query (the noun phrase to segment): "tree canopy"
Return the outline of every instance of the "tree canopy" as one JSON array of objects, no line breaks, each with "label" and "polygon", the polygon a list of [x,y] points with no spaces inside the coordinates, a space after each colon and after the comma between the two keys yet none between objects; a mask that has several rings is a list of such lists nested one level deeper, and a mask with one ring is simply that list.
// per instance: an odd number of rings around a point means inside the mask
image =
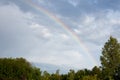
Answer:
[{"label": "tree canopy", "polygon": [[111,79],[109,78],[113,79],[113,75],[115,74],[117,68],[120,64],[120,43],[118,43],[117,39],[116,39],[112,37],[109,37],[111,38],[107,41],[109,42],[106,42],[103,49],[102,50],[102,56],[100,58],[103,71],[104,75],[106,75],[105,79],[108,79],[106,78]]},{"label": "tree canopy", "polygon": [[14,58],[16,59],[10,58],[0,58],[0,80],[27,80],[25,79],[29,80],[33,79],[34,80],[39,80],[41,75],[41,72],[39,68],[34,67],[28,62],[23,58]]}]

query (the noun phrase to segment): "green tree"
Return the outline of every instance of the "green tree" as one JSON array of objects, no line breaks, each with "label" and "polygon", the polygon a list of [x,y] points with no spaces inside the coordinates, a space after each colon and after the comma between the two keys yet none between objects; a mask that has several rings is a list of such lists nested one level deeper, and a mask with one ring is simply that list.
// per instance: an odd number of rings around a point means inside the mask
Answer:
[{"label": "green tree", "polygon": [[83,76],[82,80],[101,80],[99,79],[98,79],[96,75],[92,76],[88,75],[89,76]]},{"label": "green tree", "polygon": [[46,71],[43,72],[42,80],[50,80],[50,76],[52,76]]},{"label": "green tree", "polygon": [[57,79],[55,80],[60,80],[60,76],[59,71],[61,70],[57,69],[59,70],[56,70],[56,74],[55,74]]},{"label": "green tree", "polygon": [[50,79],[51,80],[62,80],[60,79],[61,77],[59,73],[59,69],[55,71],[57,72],[54,74],[55,73],[51,74]]},{"label": "green tree", "polygon": [[78,70],[75,75],[75,80],[81,80],[82,78],[85,74],[84,70]]},{"label": "green tree", "polygon": [[102,72],[100,68],[96,66],[94,68],[93,66],[92,73],[93,77],[95,75],[97,78],[98,79],[102,78],[101,77],[101,72]]},{"label": "green tree", "polygon": [[61,74],[61,80],[67,80],[67,74]]},{"label": "green tree", "polygon": [[23,58],[0,58],[0,80],[27,80],[25,79],[29,80],[33,79],[31,80],[40,80],[41,72],[40,74],[40,69],[36,68],[35,68],[28,62]]},{"label": "green tree", "polygon": [[32,74],[33,74],[32,77],[33,80],[41,80],[41,72],[39,68],[33,67]]},{"label": "green tree", "polygon": [[74,70],[70,70],[68,74],[68,76],[67,80],[74,80],[75,75],[75,71]]},{"label": "green tree", "polygon": [[82,69],[84,70],[78,70],[75,74],[75,80],[82,80],[84,76],[86,76],[91,75],[91,71],[87,69]]},{"label": "green tree", "polygon": [[106,42],[103,49],[102,50],[102,56],[100,57],[102,70],[103,72],[102,73],[105,80],[108,79],[108,80],[113,79],[113,75],[115,74],[117,66],[118,67],[120,63],[120,45],[117,40],[118,39],[116,39],[112,37],[109,37],[111,38],[107,41],[109,42]]}]

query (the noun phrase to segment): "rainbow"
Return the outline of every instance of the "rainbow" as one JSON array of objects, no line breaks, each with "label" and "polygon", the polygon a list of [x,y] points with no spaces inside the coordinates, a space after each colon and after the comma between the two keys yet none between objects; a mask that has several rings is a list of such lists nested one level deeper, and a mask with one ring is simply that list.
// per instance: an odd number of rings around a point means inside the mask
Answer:
[{"label": "rainbow", "polygon": [[79,45],[83,50],[86,56],[88,56],[90,60],[92,63],[93,64],[97,66],[98,66],[98,64],[94,58],[90,53],[89,50],[84,44],[78,35],[68,26],[64,23],[58,18],[51,13],[47,10],[43,8],[40,6],[39,6],[33,2],[31,1],[33,0],[26,0],[26,3],[37,10],[38,11],[39,11],[44,14],[52,20],[61,26],[67,33],[71,35],[72,38],[73,36],[73,38]]}]

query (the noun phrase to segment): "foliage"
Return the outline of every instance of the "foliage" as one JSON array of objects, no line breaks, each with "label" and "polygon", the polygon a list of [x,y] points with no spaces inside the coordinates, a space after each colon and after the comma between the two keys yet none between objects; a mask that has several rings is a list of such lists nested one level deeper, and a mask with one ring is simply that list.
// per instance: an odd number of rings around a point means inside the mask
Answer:
[{"label": "foliage", "polygon": [[111,39],[107,40],[109,41],[105,43],[102,53],[102,56],[100,58],[102,66],[103,76],[106,75],[104,79],[113,79],[113,75],[115,74],[116,70],[116,69],[120,64],[120,45],[117,40],[118,39],[116,39],[112,37],[109,38]]},{"label": "foliage", "polygon": [[6,80],[22,80],[20,79],[25,80],[25,79],[29,80],[33,79],[34,80],[39,80],[36,78],[41,76],[41,73],[39,69],[31,66],[31,64],[24,59],[22,58],[18,58],[14,59],[10,58],[0,58],[0,80],[3,80],[1,79]]},{"label": "foliage", "polygon": [[83,76],[82,80],[99,80],[96,75],[92,76],[88,75],[89,76]]},{"label": "foliage", "polygon": [[67,80],[74,80],[75,75],[75,71],[74,70],[70,70],[68,73],[68,75]]}]

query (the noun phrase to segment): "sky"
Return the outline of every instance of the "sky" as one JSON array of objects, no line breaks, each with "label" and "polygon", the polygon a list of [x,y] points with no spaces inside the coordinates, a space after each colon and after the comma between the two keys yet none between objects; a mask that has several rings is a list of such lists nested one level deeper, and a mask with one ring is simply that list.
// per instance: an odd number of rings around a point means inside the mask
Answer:
[{"label": "sky", "polygon": [[8,57],[16,58],[17,57],[22,57],[26,59],[34,65],[41,68],[41,70],[46,70],[49,72],[55,72],[58,68],[62,72],[68,71],[70,69],[75,69],[75,70],[87,68],[87,69],[91,69],[95,66],[100,66],[100,58],[102,50],[102,49],[105,43],[109,38],[111,36],[115,37],[120,43],[120,4],[120,0],[0,0],[0,56],[1,58]]}]

